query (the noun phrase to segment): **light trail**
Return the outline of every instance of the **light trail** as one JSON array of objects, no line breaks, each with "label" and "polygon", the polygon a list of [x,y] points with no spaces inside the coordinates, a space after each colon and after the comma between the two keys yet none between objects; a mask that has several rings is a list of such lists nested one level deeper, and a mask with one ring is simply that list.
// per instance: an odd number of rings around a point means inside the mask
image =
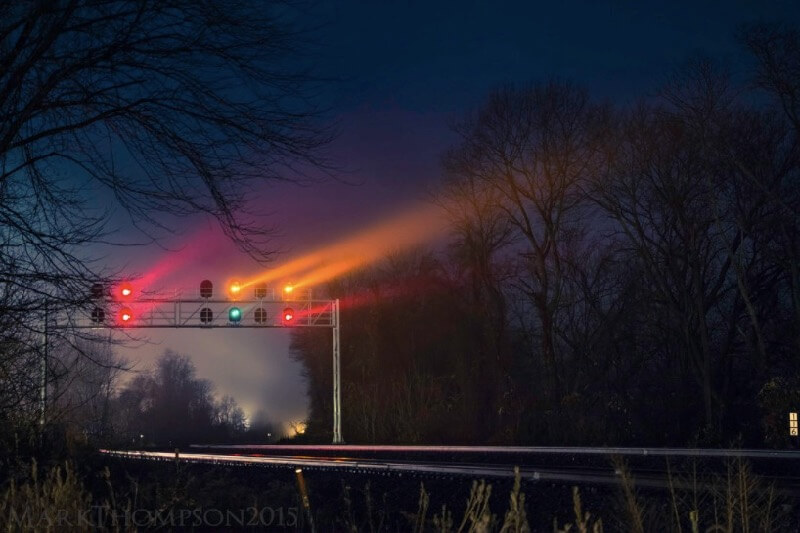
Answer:
[{"label": "light trail", "polygon": [[391,252],[437,240],[443,236],[447,230],[440,207],[433,205],[423,205],[410,208],[373,227],[343,239],[333,244],[324,246],[264,272],[245,281],[242,286],[247,287],[260,283],[290,282],[294,288],[306,287],[323,283],[354,270],[374,263],[382,259]]},{"label": "light trail", "polygon": [[169,278],[187,266],[215,253],[220,238],[212,231],[204,227],[192,233],[178,250],[164,254],[158,261],[134,279],[136,290],[142,292],[153,292],[162,280]]},{"label": "light trail", "polygon": [[[304,446],[260,445],[218,446],[218,448],[289,452],[294,450],[305,453],[294,455],[281,455],[218,453],[193,453],[99,450],[105,455],[127,459],[163,461],[181,461],[222,465],[244,466],[248,465],[341,472],[404,475],[464,476],[475,478],[513,478],[517,468],[521,479],[536,482],[558,482],[612,485],[620,482],[620,472],[611,466],[565,464],[533,465],[532,459],[543,454],[573,455],[578,454],[590,455],[655,457],[661,456],[729,458],[733,457],[792,460],[800,460],[800,451],[786,450],[766,450],[627,448],[509,447],[425,446],[362,446],[340,445]],[[475,463],[449,460],[381,458],[365,458],[353,457],[353,452],[406,452],[477,453],[510,454],[530,456],[517,464]],[[668,472],[661,469],[630,466],[637,487],[694,489],[700,486],[714,487],[714,478],[695,480],[668,479]],[[792,470],[787,468],[781,475],[768,476],[784,485],[780,492],[794,495],[800,487],[800,477],[784,473]],[[325,451],[350,452],[350,456],[313,456],[312,450]]]},{"label": "light trail", "polygon": [[[324,470],[336,470],[344,472],[360,471],[377,473],[451,475],[482,477],[514,478],[514,468],[508,465],[475,465],[432,463],[419,463],[343,458],[316,458],[305,456],[267,456],[158,452],[99,450],[105,455],[129,459],[137,459],[163,461],[180,461],[229,465],[255,465]],[[524,479],[543,481],[557,481],[596,483],[612,483],[618,481],[612,472],[570,472],[553,469],[534,469],[520,468],[520,476]]]}]

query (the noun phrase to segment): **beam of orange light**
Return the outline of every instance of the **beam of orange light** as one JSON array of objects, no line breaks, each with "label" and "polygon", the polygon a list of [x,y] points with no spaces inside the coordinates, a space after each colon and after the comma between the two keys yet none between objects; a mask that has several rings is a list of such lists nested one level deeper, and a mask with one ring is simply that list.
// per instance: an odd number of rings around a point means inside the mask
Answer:
[{"label": "beam of orange light", "polygon": [[325,282],[356,268],[370,264],[382,258],[392,251],[434,240],[443,235],[447,228],[442,221],[441,209],[433,204],[409,209],[372,228],[368,229],[334,244],[325,246],[270,270],[247,281],[243,286],[248,286],[256,283],[291,278],[295,287]]},{"label": "beam of orange light", "polygon": [[359,267],[369,263],[372,258],[363,255],[351,258],[326,265],[305,274],[298,280],[295,286],[300,287],[317,285],[333,279]]},{"label": "beam of orange light", "polygon": [[280,265],[242,283],[242,287],[248,287],[258,283],[270,283],[287,277],[291,277],[292,273],[301,272],[310,269],[322,262],[325,256],[318,252],[314,252]]}]

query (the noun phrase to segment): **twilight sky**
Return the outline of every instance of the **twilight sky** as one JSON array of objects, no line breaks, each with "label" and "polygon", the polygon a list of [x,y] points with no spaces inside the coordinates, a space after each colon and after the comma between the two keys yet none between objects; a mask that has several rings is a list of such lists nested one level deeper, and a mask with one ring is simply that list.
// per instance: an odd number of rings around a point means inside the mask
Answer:
[{"label": "twilight sky", "polygon": [[[587,86],[594,96],[622,104],[651,93],[671,70],[696,51],[728,64],[735,74],[746,68],[733,35],[738,24],[750,21],[786,21],[800,26],[800,7],[791,0],[764,2],[735,0],[646,2],[627,0],[591,2],[483,2],[468,0],[456,2],[376,2],[341,0],[303,8],[302,25],[312,27],[312,59],[319,76],[335,80],[325,84],[319,98],[338,125],[339,136],[327,150],[332,160],[345,170],[341,178],[358,186],[333,181],[309,187],[273,186],[258,194],[258,206],[282,227],[275,247],[284,251],[277,263],[305,250],[340,239],[376,223],[409,204],[422,202],[438,179],[440,154],[456,141],[447,125],[481,103],[489,90],[500,84],[566,78]],[[298,365],[288,358],[289,333],[285,330],[189,330],[150,331],[152,344],[118,350],[143,370],[166,348],[190,355],[200,376],[214,381],[218,395],[232,394],[248,414],[261,407],[277,421],[300,420],[306,413],[305,384]],[[130,272],[145,272],[157,265],[169,265],[156,285],[166,289],[180,287],[192,290],[205,277],[220,285],[232,276],[246,277],[263,270],[224,240],[211,222],[196,220],[166,243],[177,251],[170,252],[156,247],[138,248],[118,265]]]}]

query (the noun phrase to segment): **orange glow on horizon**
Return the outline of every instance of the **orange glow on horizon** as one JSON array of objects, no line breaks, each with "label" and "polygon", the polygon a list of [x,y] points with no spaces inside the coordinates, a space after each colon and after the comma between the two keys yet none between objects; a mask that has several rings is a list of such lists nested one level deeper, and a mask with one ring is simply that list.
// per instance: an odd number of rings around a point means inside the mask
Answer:
[{"label": "orange glow on horizon", "polygon": [[292,292],[288,288],[294,289],[323,283],[361,267],[377,262],[393,251],[433,241],[443,236],[448,227],[443,221],[441,207],[434,205],[423,205],[409,209],[373,227],[341,240],[333,244],[324,246],[268,270],[242,284],[243,288],[258,283],[268,283],[292,278],[292,283],[284,288],[285,293]]}]

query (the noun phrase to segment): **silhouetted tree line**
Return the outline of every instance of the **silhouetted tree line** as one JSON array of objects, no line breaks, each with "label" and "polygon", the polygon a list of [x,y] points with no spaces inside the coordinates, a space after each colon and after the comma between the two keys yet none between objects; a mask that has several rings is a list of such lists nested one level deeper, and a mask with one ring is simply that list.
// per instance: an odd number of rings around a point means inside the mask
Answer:
[{"label": "silhouetted tree line", "polygon": [[[416,249],[330,284],[330,296],[342,298],[343,435],[350,442],[590,444],[713,444],[788,445],[787,412],[800,405],[800,144],[800,35],[793,29],[751,25],[738,33],[752,68],[744,81],[710,60],[695,57],[669,76],[657,94],[624,107],[601,102],[576,84],[560,81],[494,90],[481,107],[455,125],[460,140],[443,158],[444,177],[436,197],[452,223],[450,246],[444,255]],[[328,334],[298,329],[293,338],[293,353],[305,365],[310,383],[311,409],[309,433],[328,439],[331,425],[331,366]]]},{"label": "silhouetted tree line", "polygon": [[[124,383],[116,364],[92,365],[87,369],[74,369],[63,373],[64,379],[56,382],[50,417],[65,429],[68,440],[94,445],[132,447],[151,446],[168,447],[182,447],[190,444],[244,442],[267,442],[279,439],[282,432],[262,412],[254,413],[249,421],[233,397],[226,394],[219,398],[214,393],[214,387],[211,381],[197,377],[195,367],[189,357],[167,349],[150,370],[139,372]],[[101,361],[119,363],[113,360],[113,353],[107,344],[87,348],[83,351],[104,356]],[[59,359],[85,365],[81,354],[68,349]]]}]

